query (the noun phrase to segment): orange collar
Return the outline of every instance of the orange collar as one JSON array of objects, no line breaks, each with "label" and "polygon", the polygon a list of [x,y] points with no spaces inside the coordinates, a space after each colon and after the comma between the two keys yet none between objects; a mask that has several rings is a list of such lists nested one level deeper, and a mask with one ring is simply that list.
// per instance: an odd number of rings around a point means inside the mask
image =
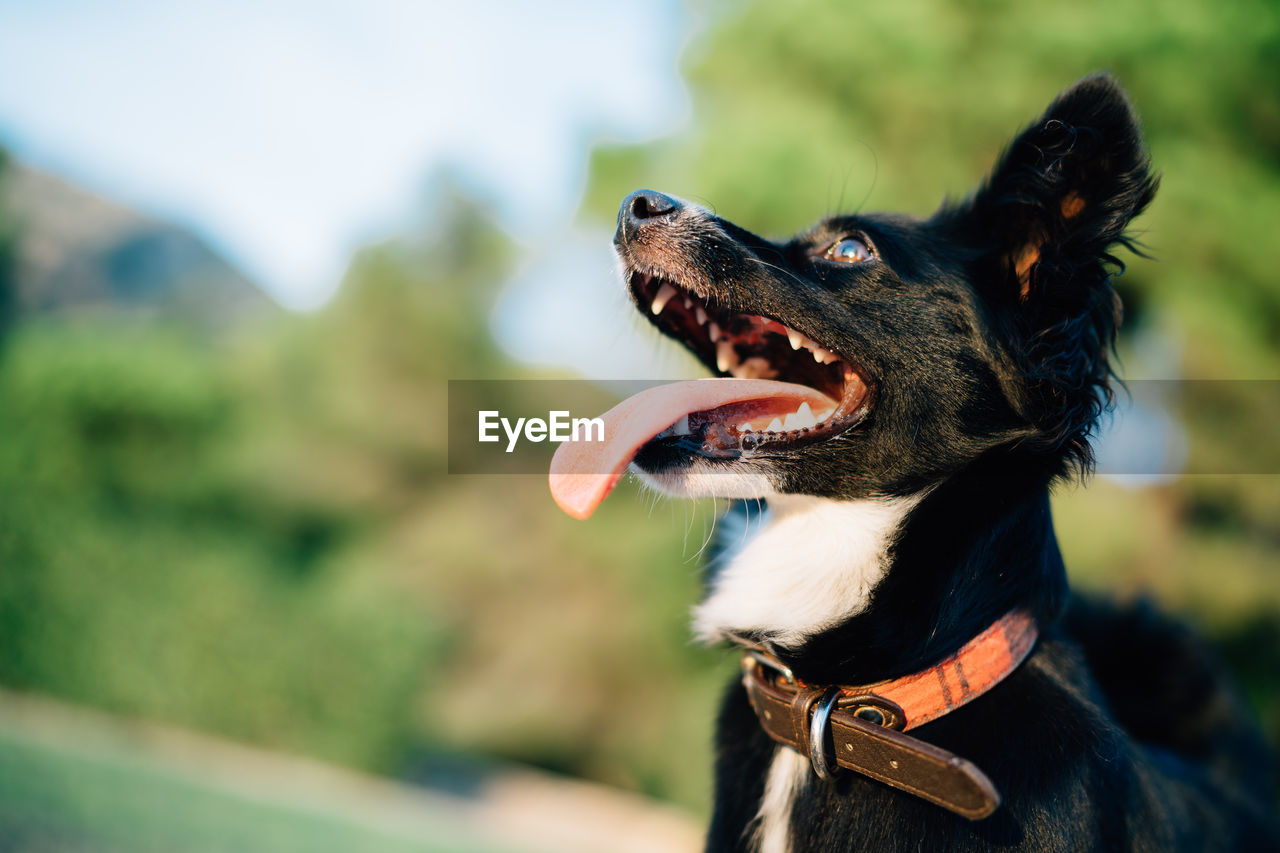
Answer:
[{"label": "orange collar", "polygon": [[808,755],[818,776],[831,779],[840,767],[848,768],[974,819],[989,815],[999,803],[999,795],[986,777],[968,761],[902,733],[936,719],[984,694],[1013,672],[1029,655],[1039,634],[1034,618],[1024,610],[1010,611],[945,660],[929,668],[901,678],[855,686],[826,686],[806,684],[775,658],[760,651],[748,651],[743,661],[743,682],[760,724],[772,739]]},{"label": "orange collar", "polygon": [[[896,713],[898,723],[890,726],[899,730],[909,730],[934,720],[966,704],[989,690],[1014,671],[1029,654],[1038,636],[1038,630],[1034,618],[1024,610],[1014,610],[1007,613],[949,657],[934,666],[904,677],[858,686],[838,686],[843,698],[864,696],[886,701]],[[750,651],[747,657],[768,667],[799,687],[812,689],[817,687],[794,677],[788,668],[775,658],[763,652]]]}]

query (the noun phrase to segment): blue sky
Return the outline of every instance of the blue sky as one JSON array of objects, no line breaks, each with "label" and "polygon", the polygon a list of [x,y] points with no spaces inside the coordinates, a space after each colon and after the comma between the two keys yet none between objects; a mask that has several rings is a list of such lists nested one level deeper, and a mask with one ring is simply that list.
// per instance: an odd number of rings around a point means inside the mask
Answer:
[{"label": "blue sky", "polygon": [[327,2],[220,0],[86,2],[82,0],[0,0],[0,141],[25,161],[147,212],[188,224],[205,236],[285,305],[308,309],[331,296],[355,247],[395,232],[411,218],[431,172],[452,167],[487,185],[507,226],[528,238],[565,231],[582,188],[588,147],[594,139],[639,140],[672,132],[687,119],[688,106],[675,64],[689,26],[676,0],[639,3],[578,2],[502,3],[491,0],[454,4],[376,0]]}]

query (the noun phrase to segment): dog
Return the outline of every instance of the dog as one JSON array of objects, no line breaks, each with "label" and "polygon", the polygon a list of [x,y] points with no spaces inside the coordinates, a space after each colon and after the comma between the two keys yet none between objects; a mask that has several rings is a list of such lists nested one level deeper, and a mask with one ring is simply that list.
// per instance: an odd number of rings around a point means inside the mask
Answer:
[{"label": "dog", "polygon": [[724,696],[716,739],[715,797],[707,850],[765,853],[860,850],[1280,850],[1268,751],[1230,681],[1193,634],[1145,604],[1113,605],[1071,595],[1050,514],[1049,488],[1092,469],[1091,435],[1112,398],[1110,353],[1122,312],[1110,279],[1120,267],[1115,246],[1137,251],[1125,228],[1152,200],[1158,187],[1130,100],[1111,76],[1094,74],[1066,90],[1010,144],[977,191],[923,219],[875,213],[827,218],[786,242],[772,242],[677,198],[644,189],[623,199],[614,242],[632,300],[660,331],[680,342],[720,377],[646,391],[604,417],[621,435],[609,451],[560,449],[552,489],[564,509],[585,518],[627,467],[665,495],[741,498],[720,530],[760,504],[768,510],[722,539],[694,624],[699,638],[743,649],[743,675]]}]

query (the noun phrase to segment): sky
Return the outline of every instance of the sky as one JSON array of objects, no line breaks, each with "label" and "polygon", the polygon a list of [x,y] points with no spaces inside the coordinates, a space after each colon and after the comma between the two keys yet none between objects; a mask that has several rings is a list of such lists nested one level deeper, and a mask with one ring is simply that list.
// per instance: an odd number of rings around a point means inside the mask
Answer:
[{"label": "sky", "polygon": [[449,169],[485,187],[506,227],[530,241],[566,230],[584,184],[587,152],[593,140],[638,141],[670,133],[687,121],[688,105],[676,64],[689,25],[677,0],[625,4],[569,0],[535,3],[481,1],[453,4],[404,0],[216,0],[106,0],[0,0],[0,142],[21,160],[140,210],[192,227],[284,305],[301,310],[320,306],[335,290],[354,249],[392,234],[412,218],[431,175]]}]

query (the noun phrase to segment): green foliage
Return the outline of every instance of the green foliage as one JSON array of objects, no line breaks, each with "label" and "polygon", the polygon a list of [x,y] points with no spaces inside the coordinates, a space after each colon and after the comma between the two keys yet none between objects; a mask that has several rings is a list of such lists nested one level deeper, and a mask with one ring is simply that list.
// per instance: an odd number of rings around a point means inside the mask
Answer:
[{"label": "green foliage", "polygon": [[[0,204],[0,355],[2,355],[7,333],[14,320],[14,313],[16,309],[16,286],[14,274],[14,247],[17,235],[16,225],[11,219],[11,212],[5,209],[4,205]],[[11,169],[11,162],[6,151],[0,147],[0,197],[3,197],[6,183]]]},{"label": "green foliage", "polygon": [[18,331],[0,374],[0,575],[0,677],[6,684],[34,688],[120,710],[139,712],[370,766],[388,766],[404,748],[404,707],[439,641],[416,611],[400,604],[396,590],[379,579],[344,571],[315,546],[339,541],[342,523],[305,504],[285,504],[263,495],[233,463],[240,412],[235,388],[200,347],[148,332],[32,326]]},{"label": "green foliage", "polygon": [[446,643],[432,602],[407,596],[405,580],[359,555],[427,481],[438,486],[444,437],[429,428],[444,401],[437,388],[455,365],[439,356],[493,359],[492,350],[469,344],[465,332],[484,323],[478,307],[499,281],[505,246],[471,208],[455,207],[447,259],[442,262],[432,246],[373,250],[356,262],[344,298],[322,315],[276,324],[219,347],[151,324],[28,322],[18,328],[0,365],[0,661],[0,681],[118,710],[161,718],[371,768],[394,769],[437,735],[419,703],[433,688]]}]

